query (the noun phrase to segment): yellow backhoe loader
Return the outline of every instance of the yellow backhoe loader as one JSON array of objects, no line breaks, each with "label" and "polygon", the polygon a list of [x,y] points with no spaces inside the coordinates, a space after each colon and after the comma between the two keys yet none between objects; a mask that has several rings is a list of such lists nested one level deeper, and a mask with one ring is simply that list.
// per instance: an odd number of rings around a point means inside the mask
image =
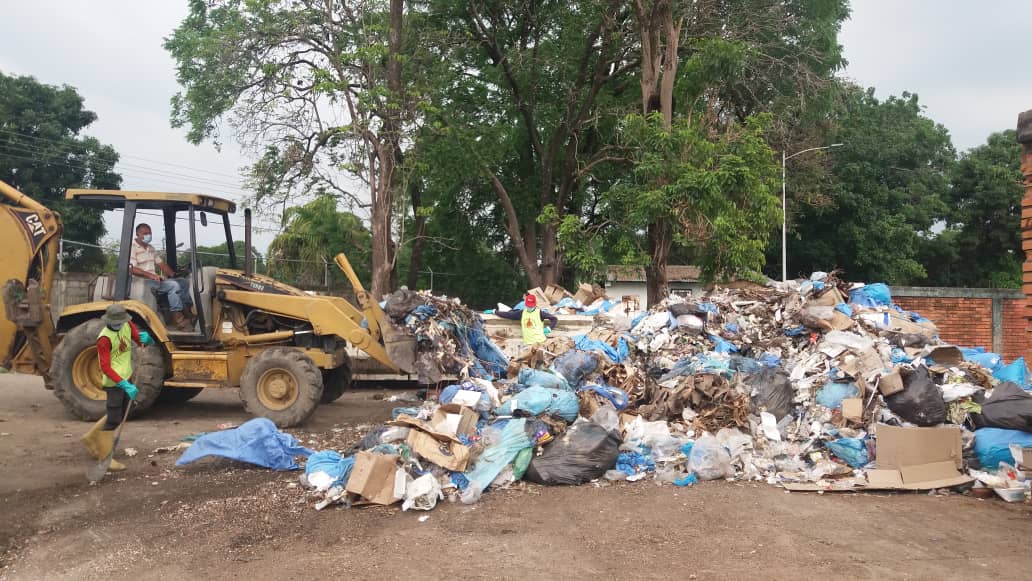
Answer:
[{"label": "yellow backhoe loader", "polygon": [[[246,411],[286,427],[302,423],[321,404],[337,400],[352,381],[347,347],[348,342],[395,372],[410,372],[415,360],[416,340],[394,327],[364,288],[343,253],[334,259],[354,288],[360,308],[338,297],[315,296],[252,271],[250,210],[245,210],[243,270],[237,270],[229,217],[236,211],[235,203],[207,195],[106,190],[68,190],[65,198],[107,210],[122,210],[122,221],[117,271],[97,278],[91,302],[67,307],[54,322],[49,308],[62,226],[59,215],[0,180],[0,280],[3,284],[4,315],[0,318],[0,365],[15,371],[43,375],[45,383],[72,414],[84,420],[96,420],[106,412],[95,342],[102,325],[99,317],[110,302],[123,303],[138,326],[152,334],[158,345],[134,351],[135,383],[140,390],[134,413],[144,412],[158,401],[184,402],[208,388],[237,388]],[[192,328],[183,330],[169,324],[167,300],[130,272],[130,256],[136,221],[149,215],[164,222],[164,257],[170,267],[185,274],[196,313]],[[221,218],[231,269],[204,266],[197,250],[197,224],[207,226],[209,216]],[[184,231],[183,239],[177,241],[177,230]]]}]

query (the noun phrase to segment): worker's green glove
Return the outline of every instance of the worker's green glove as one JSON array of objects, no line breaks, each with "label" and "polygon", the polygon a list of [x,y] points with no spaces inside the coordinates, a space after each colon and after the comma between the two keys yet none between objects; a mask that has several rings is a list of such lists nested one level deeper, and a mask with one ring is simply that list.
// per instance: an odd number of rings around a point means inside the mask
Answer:
[{"label": "worker's green glove", "polygon": [[547,326],[545,326],[543,330],[543,334],[546,336],[550,335],[551,331],[551,328]]},{"label": "worker's green glove", "polygon": [[152,345],[156,343],[151,336],[148,331],[140,331],[139,334],[140,342],[144,345]]},{"label": "worker's green glove", "polygon": [[138,394],[138,388],[127,380],[123,379],[116,385],[126,393],[131,400],[135,400]]}]

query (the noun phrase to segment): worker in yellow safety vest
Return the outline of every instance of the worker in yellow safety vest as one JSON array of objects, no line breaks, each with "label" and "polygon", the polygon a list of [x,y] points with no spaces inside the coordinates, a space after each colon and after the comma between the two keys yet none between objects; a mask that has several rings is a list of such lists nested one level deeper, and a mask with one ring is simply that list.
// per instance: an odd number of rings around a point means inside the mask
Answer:
[{"label": "worker in yellow safety vest", "polygon": [[559,319],[554,315],[538,308],[535,295],[527,294],[524,301],[524,308],[494,313],[500,317],[511,320],[519,320],[521,324],[523,342],[527,345],[534,345],[544,342],[551,329],[557,325]]},{"label": "worker in yellow safety vest", "polygon": [[[133,373],[132,358],[132,343],[142,346],[154,343],[149,333],[138,329],[123,305],[116,303],[107,308],[102,318],[105,325],[98,335],[96,342],[100,369],[102,373],[102,385],[106,398],[106,413],[80,440],[94,458],[98,460],[106,458],[114,444],[114,431],[121,423],[130,400],[136,400],[139,389],[129,381]],[[124,470],[126,466],[112,459],[109,470],[114,471]]]}]

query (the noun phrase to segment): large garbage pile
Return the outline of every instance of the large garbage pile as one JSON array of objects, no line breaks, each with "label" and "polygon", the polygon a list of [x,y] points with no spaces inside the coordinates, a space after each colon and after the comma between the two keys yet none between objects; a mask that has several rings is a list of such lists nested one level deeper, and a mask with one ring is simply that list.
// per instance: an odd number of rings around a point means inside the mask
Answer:
[{"label": "large garbage pile", "polygon": [[599,307],[591,333],[570,337],[555,334],[511,362],[499,361],[497,350],[488,346],[478,318],[453,301],[423,294],[398,295],[387,302],[386,311],[419,336],[428,367],[466,377],[447,386],[420,406],[394,409],[392,420],[370,432],[354,450],[317,452],[307,460],[305,481],[314,489],[319,508],[336,503],[403,503],[403,508],[430,509],[447,494],[472,504],[493,487],[506,487],[519,480],[546,485],[655,478],[681,487],[716,478],[759,480],[797,490],[930,489],[964,486],[1023,501],[1029,489],[1019,465],[1032,463],[1023,447],[1032,447],[1032,402],[1022,358],[1006,366],[997,354],[943,344],[934,322],[895,306],[885,284],[850,285],[827,273],[816,273],[807,281],[713,290],[696,301],[674,296],[647,312],[629,314]]}]

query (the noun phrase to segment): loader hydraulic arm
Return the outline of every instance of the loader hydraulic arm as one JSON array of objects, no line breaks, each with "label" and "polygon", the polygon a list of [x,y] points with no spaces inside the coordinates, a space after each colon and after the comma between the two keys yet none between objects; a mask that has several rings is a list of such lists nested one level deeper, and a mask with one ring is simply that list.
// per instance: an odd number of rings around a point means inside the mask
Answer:
[{"label": "loader hydraulic arm", "polygon": [[395,366],[408,372],[414,369],[417,352],[417,343],[414,337],[398,329],[387,319],[386,315],[379,305],[378,301],[366,291],[347,258],[342,252],[335,256],[335,261],[348,279],[352,286],[360,306],[364,314],[369,334],[375,343],[382,340],[387,353]]},{"label": "loader hydraulic arm", "polygon": [[54,342],[49,303],[62,227],[60,216],[8,184],[0,180],[0,245],[5,257],[0,263],[0,284],[3,288],[4,309],[0,321],[0,365],[25,373],[45,375],[49,367]]}]

